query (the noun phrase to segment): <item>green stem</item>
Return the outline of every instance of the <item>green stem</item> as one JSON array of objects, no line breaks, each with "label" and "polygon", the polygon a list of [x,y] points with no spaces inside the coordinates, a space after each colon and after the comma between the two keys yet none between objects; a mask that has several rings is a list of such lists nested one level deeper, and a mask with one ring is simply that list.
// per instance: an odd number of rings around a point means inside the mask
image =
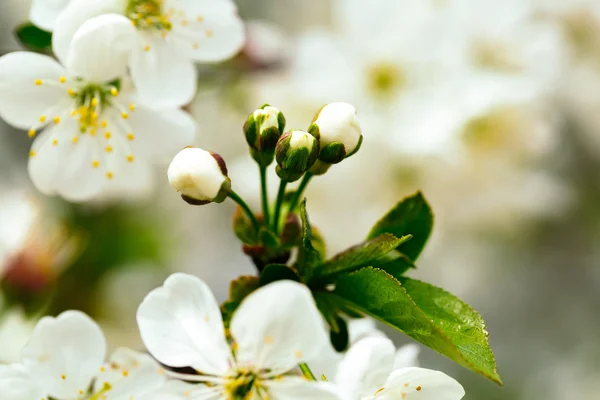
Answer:
[{"label": "green stem", "polygon": [[289,212],[293,212],[293,211],[298,204],[301,198],[302,194],[307,186],[309,182],[314,175],[310,172],[306,172],[298,188],[294,194],[290,204]]},{"label": "green stem", "polygon": [[261,188],[262,205],[264,218],[264,225],[268,227],[270,223],[270,217],[268,199],[268,195],[266,175],[266,166],[259,165],[260,172]]},{"label": "green stem", "polygon": [[251,221],[257,233],[260,229],[260,225],[254,214],[250,208],[247,204],[235,191],[231,191],[229,194],[229,198],[230,198],[240,206],[245,212]]},{"label": "green stem", "polygon": [[286,188],[288,181],[281,180],[276,201],[274,216],[273,225],[273,231],[277,236],[278,232],[280,215],[281,215],[281,206],[282,208]]},{"label": "green stem", "polygon": [[316,377],[314,375],[306,363],[303,362],[298,364],[301,371],[304,377],[308,380],[317,381]]}]

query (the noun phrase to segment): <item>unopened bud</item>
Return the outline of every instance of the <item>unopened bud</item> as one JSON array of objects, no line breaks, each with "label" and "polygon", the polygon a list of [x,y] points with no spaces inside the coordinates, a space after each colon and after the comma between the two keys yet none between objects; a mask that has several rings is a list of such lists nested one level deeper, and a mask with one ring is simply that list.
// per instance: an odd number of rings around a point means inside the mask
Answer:
[{"label": "unopened bud", "polygon": [[251,149],[251,155],[261,166],[267,166],[273,161],[276,145],[285,127],[285,118],[281,112],[276,108],[269,105],[265,105],[254,112],[248,117],[244,127],[244,131],[247,142]]},{"label": "unopened bud", "polygon": [[347,103],[338,102],[329,104],[325,106],[318,112],[309,128],[309,132],[319,138],[320,142],[320,149],[319,160],[328,164],[335,164],[340,162],[345,158],[349,157],[358,151],[362,143],[362,130],[354,107]]},{"label": "unopened bud", "polygon": [[281,179],[288,182],[292,182],[298,179],[316,162],[319,152],[319,140],[309,133],[298,130],[294,130],[284,134],[277,143],[276,150],[276,157],[277,163],[276,172]]},{"label": "unopened bud", "polygon": [[190,204],[197,205],[202,205],[214,202],[219,203],[225,200],[230,191],[231,185],[230,179],[227,175],[227,170],[225,162],[218,154],[209,152],[198,148],[188,147],[179,152],[174,158],[171,163],[168,170],[168,178],[171,186],[180,193],[183,199]]}]

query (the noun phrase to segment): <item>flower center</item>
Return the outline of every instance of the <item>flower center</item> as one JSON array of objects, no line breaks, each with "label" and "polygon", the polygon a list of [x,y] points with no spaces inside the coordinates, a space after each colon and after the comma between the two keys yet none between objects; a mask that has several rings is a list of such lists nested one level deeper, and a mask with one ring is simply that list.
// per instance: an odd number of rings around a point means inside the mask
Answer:
[{"label": "flower center", "polygon": [[368,71],[368,86],[371,92],[378,96],[389,96],[393,95],[407,84],[407,78],[405,73],[399,66],[388,63],[382,63],[371,66]]},{"label": "flower center", "polygon": [[99,84],[89,83],[77,89],[70,89],[69,94],[74,100],[75,106],[70,115],[79,119],[80,131],[82,133],[90,132],[94,135],[100,123],[99,117],[103,109],[112,106],[111,97],[115,97],[119,94],[117,88],[111,84]]},{"label": "flower center", "polygon": [[473,47],[473,59],[476,64],[484,68],[508,73],[517,72],[523,69],[523,67],[519,61],[517,55],[512,47],[501,42],[487,41],[481,41]]},{"label": "flower center", "polygon": [[253,371],[245,369],[239,369],[236,376],[230,377],[225,385],[225,392],[227,396],[227,400],[245,400],[252,399],[254,394],[262,392],[265,390],[261,383],[258,375]]},{"label": "flower center", "polygon": [[129,0],[128,4],[126,8],[125,14],[138,29],[142,29],[164,31],[168,31],[172,29],[171,17],[169,13],[163,13],[163,0]]}]

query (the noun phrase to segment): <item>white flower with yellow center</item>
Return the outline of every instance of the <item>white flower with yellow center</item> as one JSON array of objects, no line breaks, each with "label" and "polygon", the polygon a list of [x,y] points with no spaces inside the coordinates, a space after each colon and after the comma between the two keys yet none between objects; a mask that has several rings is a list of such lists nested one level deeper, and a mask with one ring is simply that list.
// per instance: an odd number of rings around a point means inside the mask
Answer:
[{"label": "white flower with yellow center", "polygon": [[67,311],[56,317],[44,317],[39,321],[34,330],[31,339],[21,352],[21,362],[5,366],[0,366],[0,390],[3,400],[50,400],[117,400],[144,399],[146,395],[162,387],[166,380],[163,370],[150,356],[127,349],[117,349],[105,364],[106,343],[105,339],[98,325],[86,315],[78,311]]},{"label": "white flower with yellow center", "polygon": [[413,346],[401,348],[396,354],[394,344],[385,337],[372,336],[360,340],[351,346],[338,368],[336,382],[340,389],[348,400],[452,400],[461,400],[465,393],[464,389],[457,381],[441,372],[415,367],[417,352]]},{"label": "white flower with yellow center", "polygon": [[195,131],[195,123],[188,114],[176,109],[155,110],[136,102],[135,92],[126,87],[125,73],[130,44],[135,41],[135,31],[128,19],[113,14],[100,16],[86,22],[74,37],[68,57],[63,66],[47,56],[24,52],[10,53],[0,59],[0,116],[13,126],[29,130],[29,136],[34,137],[39,133],[31,148],[29,164],[29,173],[34,184],[41,192],[51,195],[57,194],[74,201],[89,200],[104,191],[124,192],[135,186],[139,179],[149,173],[148,162],[154,158],[171,155],[192,141]]},{"label": "white flower with yellow center", "polygon": [[189,103],[196,93],[197,77],[194,62],[218,62],[232,57],[243,47],[245,39],[244,25],[238,15],[235,4],[230,0],[73,0],[58,19],[53,38],[53,48],[58,58],[64,61],[67,56],[70,44],[79,27],[89,18],[108,13],[122,14],[130,20],[136,31],[136,40],[131,44],[132,53],[129,64],[133,81],[137,87],[140,98],[148,104],[159,107],[172,106],[176,107]]},{"label": "white flower with yellow center", "polygon": [[178,273],[168,278],[163,286],[152,291],[140,305],[137,317],[142,338],[151,354],[160,362],[171,367],[192,367],[198,374],[170,374],[188,382],[200,382],[196,384],[173,384],[183,398],[221,400],[240,399],[254,400],[263,399],[283,400],[290,399],[339,399],[331,384],[306,380],[290,373],[299,363],[316,357],[328,339],[319,313],[309,290],[300,284],[289,281],[280,281],[259,289],[246,298],[233,315],[230,326],[231,342],[226,336],[219,306],[207,285],[200,279],[186,274]]}]

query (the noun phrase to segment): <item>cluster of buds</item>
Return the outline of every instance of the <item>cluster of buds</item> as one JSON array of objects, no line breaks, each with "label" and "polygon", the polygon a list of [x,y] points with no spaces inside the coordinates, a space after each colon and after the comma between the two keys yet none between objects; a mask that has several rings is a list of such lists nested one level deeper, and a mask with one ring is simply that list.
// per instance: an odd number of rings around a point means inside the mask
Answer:
[{"label": "cluster of buds", "polygon": [[338,163],[356,153],[362,144],[362,130],[354,107],[347,103],[332,103],[323,107],[315,116],[307,132],[298,130],[289,131],[282,136],[277,143],[276,149],[277,173],[281,179],[290,182],[297,180],[308,171],[316,175],[324,174],[331,165]]},{"label": "cluster of buds", "polygon": [[[336,164],[356,153],[362,142],[362,132],[354,107],[346,103],[332,103],[323,107],[314,118],[307,131],[296,129],[285,131],[286,119],[280,110],[269,105],[264,105],[249,115],[242,128],[252,156],[259,166],[261,177],[262,214],[255,213],[232,188],[224,160],[217,154],[197,148],[188,147],[177,154],[168,169],[168,178],[171,185],[188,204],[199,205],[222,202],[228,197],[239,205],[234,222],[234,231],[243,243],[245,253],[251,257],[259,269],[271,263],[285,262],[300,239],[299,223],[295,210],[309,181],[313,176],[325,173],[331,165]],[[275,159],[276,163],[275,171],[281,180],[275,206],[269,205],[266,169]],[[303,178],[295,192],[286,200],[286,184]]]}]

